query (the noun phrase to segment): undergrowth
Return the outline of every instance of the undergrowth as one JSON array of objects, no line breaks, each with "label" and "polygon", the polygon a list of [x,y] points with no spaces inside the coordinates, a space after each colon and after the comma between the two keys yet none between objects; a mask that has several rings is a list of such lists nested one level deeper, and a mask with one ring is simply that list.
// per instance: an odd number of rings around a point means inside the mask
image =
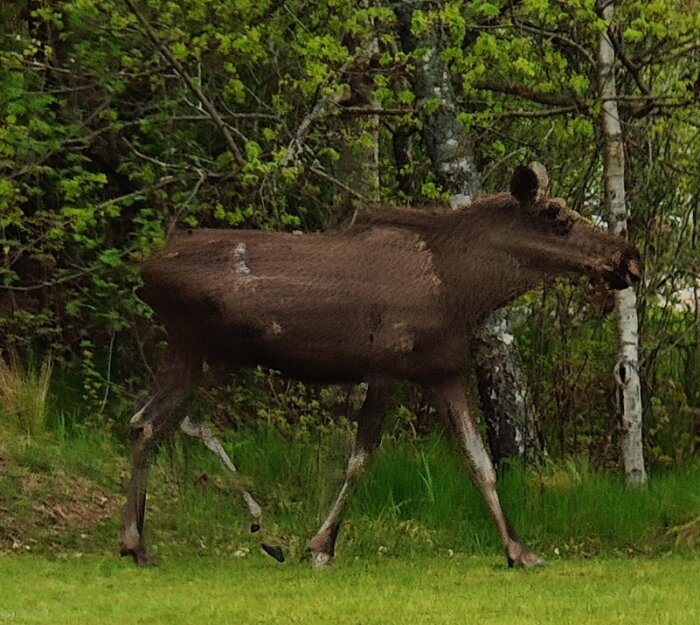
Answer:
[{"label": "undergrowth", "polygon": [[[604,553],[623,555],[699,552],[700,546],[700,466],[652,475],[647,489],[629,490],[621,477],[592,470],[581,460],[534,469],[510,468],[500,480],[499,492],[513,523],[527,541],[551,561],[564,556],[588,557]],[[113,434],[81,428],[35,441],[4,437],[0,447],[0,551],[101,553],[116,552],[123,499],[129,469],[128,450]],[[354,495],[338,543],[339,559],[375,555],[390,557],[435,553],[493,554],[502,552],[497,533],[478,491],[470,482],[464,462],[447,440],[436,434],[424,440],[387,440]],[[280,542],[289,558],[302,558],[307,540],[316,532],[340,487],[353,438],[349,427],[329,428],[291,440],[271,429],[222,433],[222,440],[248,487],[264,509],[263,536],[269,542]],[[226,470],[198,441],[179,436],[162,448],[151,470],[146,537],[157,556],[166,557],[190,553],[246,557],[257,552],[261,535],[250,535],[247,509]]]}]

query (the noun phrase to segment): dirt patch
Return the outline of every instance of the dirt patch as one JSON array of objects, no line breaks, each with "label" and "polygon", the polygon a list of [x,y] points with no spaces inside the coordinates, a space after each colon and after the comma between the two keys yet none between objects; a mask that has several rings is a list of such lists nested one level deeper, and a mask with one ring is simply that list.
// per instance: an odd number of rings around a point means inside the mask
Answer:
[{"label": "dirt patch", "polygon": [[92,544],[93,535],[113,523],[123,503],[123,497],[110,492],[92,480],[83,476],[69,473],[62,469],[48,471],[44,473],[34,472],[4,457],[0,463],[0,552],[42,550],[57,551]]},{"label": "dirt patch", "polygon": [[[110,518],[121,504],[120,499],[87,479],[79,476],[70,476],[60,474],[48,476],[29,474],[23,481],[23,491],[30,496],[34,493],[40,495],[33,508],[36,522],[40,524],[48,523],[58,526],[76,527],[85,530]],[[50,480],[50,495],[42,497],[41,494],[46,492]]]}]

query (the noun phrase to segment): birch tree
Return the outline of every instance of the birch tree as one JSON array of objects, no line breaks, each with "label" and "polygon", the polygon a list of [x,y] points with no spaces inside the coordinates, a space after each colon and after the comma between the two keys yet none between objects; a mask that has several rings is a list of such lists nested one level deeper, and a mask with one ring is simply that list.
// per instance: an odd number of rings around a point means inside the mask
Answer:
[{"label": "birch tree", "polygon": [[[637,302],[634,288],[628,288],[615,293],[619,347],[618,360],[614,368],[614,376],[617,387],[618,408],[622,426],[621,447],[624,469],[627,482],[633,485],[643,485],[646,480],[642,441],[642,411],[641,388],[639,375]],[[603,169],[606,207],[608,211],[610,228],[616,234],[626,236],[629,213],[625,196],[625,164],[623,139],[617,102],[617,94],[615,78],[615,50],[607,28],[600,33],[598,53],[599,86],[602,103],[601,126],[603,141]],[[611,28],[614,13],[614,2],[604,1],[599,3],[601,15]]]},{"label": "birch tree", "polygon": [[[422,111],[422,140],[433,166],[436,177],[442,188],[449,192],[451,207],[456,208],[473,200],[482,187],[472,148],[462,123],[459,119],[450,70],[441,57],[442,42],[437,28],[430,26],[417,38],[412,31],[414,10],[425,4],[406,0],[396,4],[401,40],[405,52],[412,52],[416,55],[412,79],[416,99]],[[480,395],[486,419],[488,439],[493,459],[497,465],[503,458],[524,457],[528,449],[534,448],[535,439],[532,425],[534,409],[528,398],[526,379],[508,311],[503,309],[488,317],[478,332],[472,347],[478,378]]]}]

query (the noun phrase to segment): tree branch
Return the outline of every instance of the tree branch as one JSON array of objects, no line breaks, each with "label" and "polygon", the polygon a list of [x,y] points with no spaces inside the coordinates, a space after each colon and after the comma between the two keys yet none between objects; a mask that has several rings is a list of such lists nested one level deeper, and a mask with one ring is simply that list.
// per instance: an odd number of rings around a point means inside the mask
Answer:
[{"label": "tree branch", "polygon": [[523,109],[506,111],[493,115],[499,118],[538,118],[556,116],[575,112],[579,109],[575,106],[570,106],[566,107],[561,107],[538,110],[527,110]]},{"label": "tree branch", "polygon": [[[544,111],[521,111],[505,112],[500,116],[527,117],[542,117],[579,111],[588,115],[593,115],[589,104],[581,98],[572,94],[537,91],[525,85],[500,81],[490,81],[486,80],[475,83],[474,88],[510,95],[555,108]],[[617,95],[598,98],[603,103],[612,101],[620,103],[619,107],[626,115],[637,118],[644,116],[655,110],[693,106],[697,103],[692,98],[686,101],[663,103],[659,100],[674,99],[678,96],[669,95],[639,94],[641,95]],[[631,103],[644,102],[642,106],[636,106]]]},{"label": "tree branch", "polygon": [[[304,150],[304,142],[312,127],[315,121],[328,115],[330,109],[333,105],[337,105],[343,95],[339,92],[329,94],[319,97],[311,111],[304,117],[299,125],[295,134],[289,145],[288,152],[282,160],[280,164],[280,169],[284,168],[291,162],[295,162]],[[341,68],[336,75],[342,77],[351,63],[347,62]]]},{"label": "tree branch", "polygon": [[245,165],[245,160],[240,150],[236,144],[228,127],[212,103],[203,92],[200,87],[196,84],[182,65],[175,57],[167,46],[162,42],[153,28],[136,7],[132,0],[123,0],[141,24],[149,38],[158,51],[184,81],[187,86],[196,96],[214,123],[222,133],[234,158],[241,167]]},{"label": "tree branch", "polygon": [[583,56],[591,67],[595,67],[596,63],[594,58],[590,53],[583,45],[559,32],[545,29],[545,28],[528,23],[518,21],[513,15],[513,25],[516,29],[535,34],[541,35],[562,47],[571,48]]},{"label": "tree branch", "polygon": [[586,102],[580,98],[572,94],[537,91],[525,85],[493,80],[483,80],[478,82],[474,85],[477,89],[497,92],[515,96],[542,104],[550,106],[569,108],[583,112],[587,114],[591,114],[590,108]]},{"label": "tree branch", "polygon": [[652,94],[650,89],[641,78],[639,65],[638,67],[627,54],[623,44],[617,35],[617,29],[612,26],[608,28],[608,35],[614,49],[616,56],[627,69],[642,93],[647,96],[651,96]]},{"label": "tree branch", "polygon": [[415,113],[414,108],[385,108],[369,107],[347,106],[338,105],[341,115],[368,116],[401,116]]},{"label": "tree branch", "polygon": [[322,169],[318,164],[315,164],[310,167],[310,172],[311,172],[324,179],[348,193],[357,199],[365,203],[370,203],[370,199],[365,196],[336,178]]},{"label": "tree branch", "polygon": [[127,200],[136,198],[145,195],[145,193],[161,188],[177,181],[178,177],[170,175],[162,177],[158,182],[147,189],[140,189],[105,201],[95,206],[96,211],[107,207]]}]

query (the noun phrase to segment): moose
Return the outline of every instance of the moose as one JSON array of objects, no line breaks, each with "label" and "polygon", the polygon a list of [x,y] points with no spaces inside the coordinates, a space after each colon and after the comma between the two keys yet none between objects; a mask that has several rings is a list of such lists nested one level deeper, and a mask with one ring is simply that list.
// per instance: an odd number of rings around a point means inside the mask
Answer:
[{"label": "moose", "polygon": [[[232,470],[236,470],[209,429],[176,416],[177,403],[200,381],[204,363],[219,363],[231,368],[261,365],[278,371],[286,377],[314,383],[367,383],[366,397],[357,417],[356,438],[341,491],[321,528],[308,545],[314,564],[321,567],[332,564],[343,511],[353,488],[380,443],[387,405],[396,381],[406,380],[420,385],[449,425],[497,527],[509,565],[543,566],[547,563],[520,539],[502,508],[496,488],[496,472],[475,423],[461,370],[473,333],[487,315],[547,278],[565,274],[583,274],[614,289],[625,289],[640,280],[641,260],[634,244],[596,228],[558,198],[549,196],[547,171],[539,162],[515,168],[508,192],[483,197],[452,211],[397,209],[374,210],[344,231],[324,234],[279,233],[254,230],[206,229],[178,231],[169,238],[163,250],[142,264],[143,299],[150,304],[168,333],[168,352],[146,402],[131,420],[132,474],[128,489],[120,551],[142,565],[151,562],[143,540],[148,462],[153,450],[182,423],[183,431],[201,438]],[[242,491],[254,517],[259,518],[260,508],[247,491]],[[262,545],[268,553],[282,560],[280,548]]]}]

